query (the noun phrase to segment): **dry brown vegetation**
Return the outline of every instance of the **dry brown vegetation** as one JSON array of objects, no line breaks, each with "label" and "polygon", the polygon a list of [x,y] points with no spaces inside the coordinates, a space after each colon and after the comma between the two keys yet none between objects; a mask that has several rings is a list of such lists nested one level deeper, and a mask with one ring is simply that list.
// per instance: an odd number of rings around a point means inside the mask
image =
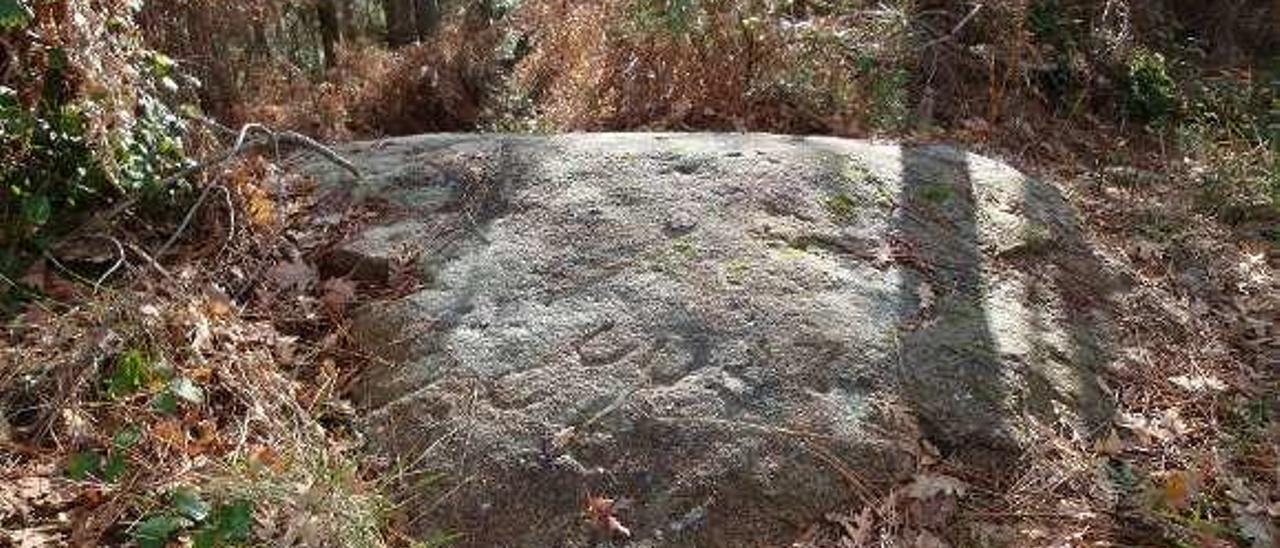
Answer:
[{"label": "dry brown vegetation", "polygon": [[[359,207],[346,209],[336,224],[318,226],[310,221],[318,198],[307,180],[285,174],[257,156],[214,173],[209,182],[212,198],[193,209],[196,219],[167,258],[161,238],[148,239],[129,229],[70,239],[57,249],[58,257],[29,270],[24,286],[47,295],[8,323],[0,355],[0,540],[15,546],[123,544],[131,540],[143,546],[162,546],[182,536],[201,546],[239,545],[247,542],[315,546],[385,546],[391,507],[358,451],[360,437],[352,425],[354,410],[341,398],[344,388],[366,359],[347,349],[344,326],[348,309],[363,299],[386,294],[388,286],[320,276],[317,264],[329,245],[369,210]],[[100,271],[112,264],[104,284],[85,279],[77,272]]]}]

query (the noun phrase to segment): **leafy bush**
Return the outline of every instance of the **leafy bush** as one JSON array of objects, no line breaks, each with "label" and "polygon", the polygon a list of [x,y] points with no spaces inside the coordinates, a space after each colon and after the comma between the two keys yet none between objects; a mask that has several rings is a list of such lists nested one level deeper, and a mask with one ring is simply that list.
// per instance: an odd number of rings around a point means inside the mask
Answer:
[{"label": "leafy bush", "polygon": [[29,0],[0,0],[0,33],[19,62],[0,84],[0,273],[14,280],[30,260],[96,208],[127,196],[141,195],[150,200],[170,198],[160,181],[185,163],[183,122],[165,102],[178,88],[173,60],[144,48],[130,21],[136,2],[106,2],[95,8],[74,1],[44,2],[34,11]]},{"label": "leafy bush", "polygon": [[1174,112],[1177,105],[1177,89],[1169,71],[1165,58],[1162,54],[1144,49],[1137,49],[1127,61],[1126,88],[1126,106],[1130,115],[1141,121],[1149,123],[1162,121]]}]

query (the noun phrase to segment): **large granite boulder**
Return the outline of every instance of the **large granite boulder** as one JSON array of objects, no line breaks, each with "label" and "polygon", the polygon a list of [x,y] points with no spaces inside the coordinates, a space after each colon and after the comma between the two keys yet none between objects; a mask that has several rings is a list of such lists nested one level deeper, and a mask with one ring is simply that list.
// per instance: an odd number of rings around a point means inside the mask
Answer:
[{"label": "large granite boulder", "polygon": [[[908,475],[929,446],[953,460],[998,473],[1009,470],[1035,428],[1073,429],[1087,437],[1106,421],[1109,409],[1093,373],[1107,359],[1106,276],[1057,191],[1000,163],[950,147],[756,135],[590,134],[555,136],[424,136],[350,145],[340,150],[366,173],[360,182],[325,163],[302,161],[321,183],[382,204],[388,214],[332,254],[342,271],[377,277],[398,257],[415,257],[422,284],[416,293],[360,312],[354,333],[374,360],[355,392],[370,440],[408,481],[403,496],[415,531],[455,531],[466,546],[729,546],[786,545],[806,526]],[[630,539],[593,528],[583,517],[588,495],[613,498]]]}]

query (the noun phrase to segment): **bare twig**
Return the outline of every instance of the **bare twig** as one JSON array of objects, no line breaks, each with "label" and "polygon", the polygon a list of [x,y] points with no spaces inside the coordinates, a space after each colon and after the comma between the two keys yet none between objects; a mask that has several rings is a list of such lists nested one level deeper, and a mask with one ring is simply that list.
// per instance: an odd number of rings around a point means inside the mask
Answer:
[{"label": "bare twig", "polygon": [[[31,302],[47,313],[52,313],[52,309],[44,305],[40,295],[32,292],[25,287],[19,284],[0,272],[0,280],[11,287],[15,291],[26,294],[32,298]],[[44,298],[61,305],[66,304],[50,298],[46,297]]]},{"label": "bare twig", "polygon": [[225,185],[213,185],[223,193],[228,213],[228,235],[219,252],[219,257],[223,254],[232,241],[234,241],[236,230],[236,222],[235,207],[232,201],[232,196],[230,191]]},{"label": "bare twig", "polygon": [[127,247],[167,278],[172,279],[172,275],[150,255],[138,246],[131,243],[126,243]]},{"label": "bare twig", "polygon": [[324,145],[305,135],[292,131],[277,132],[277,137],[281,142],[301,146],[314,152],[349,172],[357,179],[363,178],[362,174],[355,165]]},{"label": "bare twig", "polygon": [[[302,134],[292,131],[277,132],[260,123],[245,124],[237,135],[237,140],[234,146],[192,166],[183,169],[161,180],[158,186],[167,189],[191,176],[217,166],[261,145],[270,143],[278,149],[281,143],[302,147],[312,151],[349,172],[359,180],[363,176],[355,165],[338,154],[328,147]],[[85,226],[93,226],[108,222],[137,203],[138,198],[132,197],[123,201]],[[254,132],[263,133],[266,137],[249,137]]]},{"label": "bare twig", "polygon": [[264,133],[273,143],[277,140],[276,133],[267,128],[266,126],[260,123],[249,123],[244,125],[238,133],[237,139],[233,148],[234,150],[238,150],[243,147],[247,137],[254,131]]},{"label": "bare twig", "polygon": [[971,11],[957,23],[949,33],[940,37],[934,39],[922,46],[921,49],[928,49],[944,42],[952,40],[959,35],[960,31],[979,13],[984,6],[981,2],[975,4]]},{"label": "bare twig", "polygon": [[207,185],[200,195],[184,216],[178,227],[165,243],[158,248],[153,254],[157,258],[162,259],[164,256],[177,241],[193,219],[195,214],[211,192],[217,185]]},{"label": "bare twig", "polygon": [[88,279],[66,266],[48,251],[43,252],[43,257],[65,274],[79,282],[86,285],[94,285],[94,281]]},{"label": "bare twig", "polygon": [[102,284],[117,270],[128,260],[123,246],[120,241],[112,237],[105,235],[99,235],[98,238],[104,239],[115,245],[119,257],[115,263],[94,282],[94,294],[98,293]]}]

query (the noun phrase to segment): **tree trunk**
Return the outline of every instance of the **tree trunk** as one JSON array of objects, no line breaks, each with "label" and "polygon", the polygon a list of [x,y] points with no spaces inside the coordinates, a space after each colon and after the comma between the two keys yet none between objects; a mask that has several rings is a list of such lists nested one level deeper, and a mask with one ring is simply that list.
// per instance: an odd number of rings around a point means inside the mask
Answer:
[{"label": "tree trunk", "polygon": [[416,32],[419,40],[425,40],[435,33],[439,23],[441,13],[440,4],[440,0],[415,0],[415,14]]},{"label": "tree trunk", "polygon": [[355,0],[338,0],[339,6],[339,24],[342,37],[344,41],[356,39],[360,36],[359,28],[356,20],[355,5]]},{"label": "tree trunk", "polygon": [[398,47],[412,43],[416,37],[415,17],[413,0],[383,0],[383,5],[387,27],[387,42],[392,47]]},{"label": "tree trunk", "polygon": [[324,67],[331,68],[336,65],[337,45],[342,39],[335,0],[317,0],[316,5],[324,58]]},{"label": "tree trunk", "polygon": [[212,10],[209,4],[212,0],[205,0],[195,3],[187,12],[186,28],[188,35],[196,39],[192,40],[194,57],[199,76],[204,82],[199,91],[205,110],[217,118],[225,119],[229,117],[231,106],[239,100],[234,85],[235,79],[228,65],[231,61],[219,47],[217,41],[209,38],[215,35],[215,25],[210,16]]}]

